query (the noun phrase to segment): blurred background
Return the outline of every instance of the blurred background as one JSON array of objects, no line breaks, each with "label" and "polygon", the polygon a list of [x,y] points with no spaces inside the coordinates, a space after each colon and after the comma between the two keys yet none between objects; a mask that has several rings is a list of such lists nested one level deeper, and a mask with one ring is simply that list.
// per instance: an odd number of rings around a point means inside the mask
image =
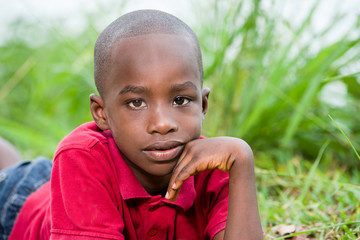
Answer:
[{"label": "blurred background", "polygon": [[[208,136],[228,135],[243,138],[252,146],[255,156],[258,181],[259,203],[264,227],[269,232],[268,239],[279,237],[273,227],[282,223],[299,225],[309,230],[308,237],[337,239],[347,234],[351,240],[359,236],[359,224],[352,223],[360,218],[359,202],[360,158],[355,151],[360,151],[360,3],[356,0],[295,0],[291,1],[277,0],[214,0],[204,1],[196,0],[174,1],[79,0],[73,1],[15,0],[3,2],[0,12],[1,25],[0,30],[0,135],[14,144],[26,160],[41,155],[51,158],[60,140],[73,129],[82,123],[92,120],[89,109],[89,94],[96,91],[93,81],[93,47],[99,33],[112,21],[123,13],[142,8],[153,8],[172,13],[190,25],[198,35],[203,53],[204,69],[204,85],[212,89],[209,110],[204,124],[203,135]],[[316,230],[320,227],[328,226],[326,230]],[[345,223],[336,228],[333,224]]]}]

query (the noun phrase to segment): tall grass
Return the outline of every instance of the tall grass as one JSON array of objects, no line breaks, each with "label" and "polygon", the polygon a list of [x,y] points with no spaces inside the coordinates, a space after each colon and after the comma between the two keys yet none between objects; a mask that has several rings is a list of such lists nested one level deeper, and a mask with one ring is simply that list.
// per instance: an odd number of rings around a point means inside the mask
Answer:
[{"label": "tall grass", "polygon": [[[32,157],[39,154],[51,157],[59,141],[76,126],[90,119],[88,94],[94,91],[92,72],[92,54],[94,42],[98,33],[91,26],[77,35],[58,35],[61,28],[60,22],[55,22],[52,29],[44,29],[36,24],[29,26],[22,22],[16,22],[9,28],[13,36],[0,47],[0,79],[1,83],[0,96],[0,135],[15,143],[24,153],[25,157]],[[38,39],[36,35],[41,35],[42,39]]]},{"label": "tall grass", "polygon": [[[322,32],[311,36],[311,41],[305,41],[306,36],[311,33],[314,15],[317,9],[317,4],[313,7],[299,27],[294,27],[279,15],[262,7],[261,0],[254,1],[229,1],[227,5],[220,1],[213,1],[209,11],[213,10],[214,15],[198,28],[204,46],[204,54],[207,65],[205,73],[206,83],[214,89],[210,99],[210,110],[206,121],[206,132],[211,135],[223,134],[246,138],[255,149],[277,160],[281,159],[285,150],[296,154],[300,154],[305,158],[314,159],[323,142],[327,139],[332,140],[326,153],[339,162],[357,166],[356,156],[350,151],[347,144],[326,116],[331,113],[343,124],[347,127],[348,133],[358,149],[360,144],[359,126],[359,101],[360,89],[358,81],[360,75],[359,70],[344,73],[344,67],[360,62],[360,28],[355,26],[350,30],[358,37],[351,37],[347,32],[336,41],[315,50],[313,45],[317,42],[322,42],[331,28],[341,24],[341,16],[334,17],[328,28]],[[340,82],[348,88],[345,106],[337,107],[321,100],[320,97],[324,89],[335,81]],[[334,98],[337,96],[327,96],[327,98]]]},{"label": "tall grass", "polygon": [[[204,125],[204,136],[229,135],[244,138],[252,147],[255,153],[259,203],[263,225],[268,239],[278,238],[273,227],[283,224],[295,224],[303,227],[307,235],[313,235],[317,239],[354,239],[358,237],[360,216],[359,161],[346,140],[328,117],[329,113],[352,143],[354,149],[359,150],[360,140],[360,86],[359,82],[360,44],[360,27],[354,24],[349,32],[342,33],[337,40],[320,45],[334,26],[341,23],[342,16],[335,16],[329,26],[319,33],[312,34],[313,20],[319,6],[315,4],[299,26],[294,26],[274,9],[267,9],[261,0],[221,1],[194,2],[195,22],[193,26],[199,37],[203,53],[205,72],[205,85],[211,88],[209,109]],[[8,26],[8,35],[0,47],[0,135],[14,143],[21,151],[25,159],[38,155],[52,156],[59,141],[74,128],[84,122],[91,120],[88,95],[96,91],[93,81],[93,45],[100,31],[106,24],[98,26],[96,21],[110,15],[121,15],[121,11],[114,12],[110,7],[89,15],[84,13],[85,29],[68,32],[64,27],[64,18],[58,21],[29,23],[19,20]],[[327,90],[336,84],[346,88],[342,105],[329,103],[336,97]],[[206,14],[199,15],[200,10]]]}]

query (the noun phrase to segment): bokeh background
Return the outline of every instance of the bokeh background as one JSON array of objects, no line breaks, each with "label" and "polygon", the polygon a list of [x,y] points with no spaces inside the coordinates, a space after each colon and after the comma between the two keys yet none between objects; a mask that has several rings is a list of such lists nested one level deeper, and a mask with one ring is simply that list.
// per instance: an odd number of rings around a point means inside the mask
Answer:
[{"label": "bokeh background", "polygon": [[3,2],[0,11],[0,125],[0,135],[14,144],[20,151],[25,160],[41,155],[51,158],[60,140],[73,129],[82,123],[92,120],[89,109],[89,94],[96,91],[93,81],[93,47],[99,32],[122,13],[142,8],[154,8],[174,14],[190,25],[198,35],[203,52],[204,70],[204,85],[212,89],[209,110],[204,125],[203,134],[209,137],[221,135],[228,135],[243,138],[252,146],[255,156],[259,203],[263,225],[267,239],[281,238],[276,228],[281,224],[294,225],[303,229],[307,238],[320,239],[355,239],[359,238],[360,158],[356,151],[360,151],[360,3],[356,0],[294,0],[290,1],[278,0],[216,0],[202,1],[198,0],[172,1],[78,0],[74,1],[17,0]]}]

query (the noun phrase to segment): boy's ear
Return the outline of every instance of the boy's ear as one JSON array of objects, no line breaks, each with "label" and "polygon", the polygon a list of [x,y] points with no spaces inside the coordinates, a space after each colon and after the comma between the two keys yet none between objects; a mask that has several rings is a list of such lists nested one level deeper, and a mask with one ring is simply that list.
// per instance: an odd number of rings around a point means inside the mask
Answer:
[{"label": "boy's ear", "polygon": [[104,108],[105,107],[103,99],[99,96],[95,94],[91,94],[90,97],[90,108],[92,116],[98,127],[102,130],[108,130],[109,128],[107,121],[107,117]]},{"label": "boy's ear", "polygon": [[207,113],[208,107],[208,100],[210,92],[210,89],[208,88],[204,88],[202,91],[202,105],[203,121],[206,113]]}]

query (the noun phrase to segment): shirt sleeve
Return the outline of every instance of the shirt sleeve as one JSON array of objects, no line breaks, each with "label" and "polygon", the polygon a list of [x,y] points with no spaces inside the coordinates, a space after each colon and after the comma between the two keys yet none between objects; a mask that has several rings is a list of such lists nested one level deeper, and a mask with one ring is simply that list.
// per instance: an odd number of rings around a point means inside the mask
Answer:
[{"label": "shirt sleeve", "polygon": [[118,190],[118,183],[114,165],[108,153],[101,148],[102,144],[98,144],[90,148],[78,147],[74,146],[58,151],[54,159],[54,165],[51,180],[51,216],[52,220],[51,235],[51,239],[124,239],[122,233],[124,229],[124,224],[120,200],[120,194]]}]

